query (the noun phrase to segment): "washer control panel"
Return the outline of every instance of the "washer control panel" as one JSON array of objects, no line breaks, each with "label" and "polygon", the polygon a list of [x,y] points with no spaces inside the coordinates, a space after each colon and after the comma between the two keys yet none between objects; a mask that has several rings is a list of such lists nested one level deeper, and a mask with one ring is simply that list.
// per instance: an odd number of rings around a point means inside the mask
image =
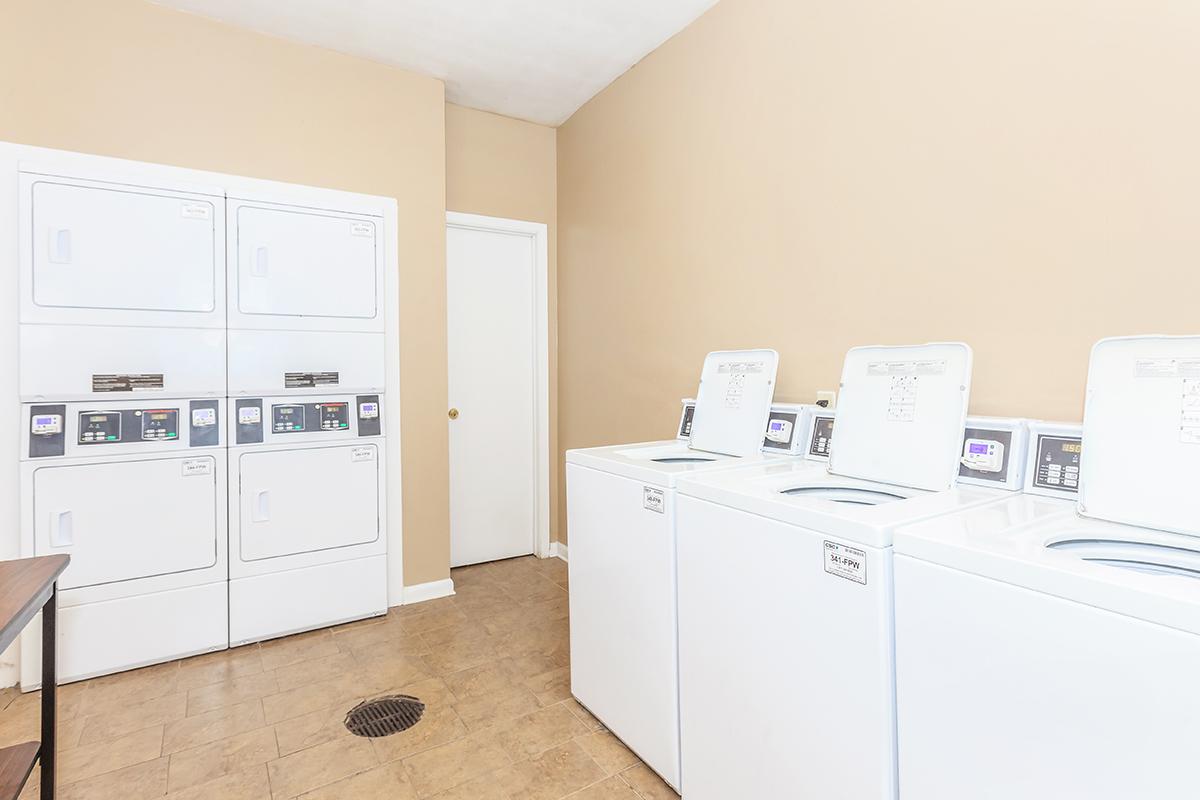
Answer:
[{"label": "washer control panel", "polygon": [[158,409],[142,411],[140,415],[141,421],[141,436],[142,440],[156,441],[166,439],[177,439],[179,434],[178,425],[179,409]]},{"label": "washer control panel", "polygon": [[835,417],[835,412],[821,412],[813,416],[808,435],[807,444],[806,458],[813,460],[828,461],[831,450]]},{"label": "washer control panel", "polygon": [[1018,491],[1022,488],[1028,441],[1028,423],[1024,419],[989,417],[967,417],[957,479],[959,484],[969,484]]},{"label": "washer control panel", "polygon": [[235,444],[270,444],[277,436],[291,441],[294,434],[306,434],[306,440],[325,440],[351,437],[378,436],[382,434],[383,406],[380,395],[336,395],[314,398],[280,397],[240,398],[236,400],[231,431]]},{"label": "washer control panel", "polygon": [[85,411],[78,414],[78,443],[83,445],[102,444],[121,441],[122,435],[122,413],[118,411]]},{"label": "washer control panel", "polygon": [[686,441],[690,439],[696,403],[694,399],[690,398],[686,398],[681,401],[682,409],[680,420],[678,425],[676,439]]},{"label": "washer control panel", "polygon": [[119,446],[121,453],[153,451],[161,447],[219,447],[222,442],[220,411],[224,401],[219,399],[178,400],[171,406],[152,405],[153,401],[141,404],[82,402],[78,403],[28,406],[28,458],[71,455],[77,451],[90,456],[108,451],[106,445]]},{"label": "washer control panel", "polygon": [[1052,423],[1035,423],[1032,432],[1031,461],[1025,490],[1029,493],[1074,499],[1078,495],[1082,449],[1082,426]]}]

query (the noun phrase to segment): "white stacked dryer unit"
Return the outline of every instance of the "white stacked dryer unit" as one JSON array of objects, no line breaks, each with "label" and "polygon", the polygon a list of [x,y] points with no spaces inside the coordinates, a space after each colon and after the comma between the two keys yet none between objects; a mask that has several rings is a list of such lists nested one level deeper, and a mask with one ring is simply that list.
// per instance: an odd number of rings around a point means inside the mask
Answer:
[{"label": "white stacked dryer unit", "polygon": [[896,535],[896,630],[901,792],[925,800],[1056,798],[1185,800],[1197,796],[1196,759],[1200,736],[1200,516],[1200,337],[1150,336],[1103,340],[1091,352],[1081,446],[1061,432],[1047,432],[1026,484],[1039,492],[1069,492],[1068,475],[1078,474],[1078,502],[1032,494],[971,514],[903,528]]},{"label": "white stacked dryer unit", "polygon": [[228,199],[228,219],[230,575],[230,639],[235,645],[385,613],[388,605],[386,466],[384,395],[388,348],[385,335],[385,265],[393,262],[389,232],[394,224],[395,201],[297,187],[295,191],[267,197]]},{"label": "white stacked dryer unit", "polygon": [[[704,363],[688,440],[662,441],[567,451],[566,461],[568,527],[570,539],[571,685],[573,695],[670,785],[680,788],[677,629],[675,582],[675,485],[680,475],[725,469],[766,458],[760,451],[769,418],[779,356],[772,350],[710,352]],[[680,431],[689,417],[685,406]]]},{"label": "white stacked dryer unit", "polygon": [[[73,559],[59,581],[59,675],[65,682],[227,646],[226,486],[223,441],[225,374],[224,198],[222,188],[190,184],[180,170],[5,145],[0,149],[5,195],[16,200],[15,208],[3,203],[5,228],[19,231],[19,394],[22,411],[20,458],[20,555],[29,556],[66,553]],[[27,690],[41,682],[36,625],[22,638],[21,683]]]},{"label": "white stacked dryer unit", "polygon": [[894,800],[897,787],[892,618],[892,531],[902,524],[1001,500],[1006,491],[955,486],[963,448],[972,359],[967,345],[950,343],[905,347],[855,347],[846,356],[839,393],[835,444],[810,457],[682,477],[676,503],[682,776],[688,800],[726,800],[733,797],[798,797]]}]

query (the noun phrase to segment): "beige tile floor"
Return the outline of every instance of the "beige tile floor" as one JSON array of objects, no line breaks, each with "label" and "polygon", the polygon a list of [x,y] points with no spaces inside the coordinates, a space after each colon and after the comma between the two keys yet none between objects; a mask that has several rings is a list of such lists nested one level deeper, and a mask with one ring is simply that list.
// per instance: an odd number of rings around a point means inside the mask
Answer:
[{"label": "beige tile floor", "polygon": [[[140,800],[144,798],[256,800],[291,798],[421,800],[663,800],[677,795],[569,696],[567,564],[556,559],[523,558],[454,570],[455,597],[394,609],[385,617],[68,685],[60,688],[59,796],[65,800]],[[417,695],[427,706],[423,719],[410,730],[381,739],[356,738],[343,727],[344,713],[361,699],[388,693]],[[0,689],[0,746],[38,738],[38,695]],[[36,798],[36,779],[21,797]]]}]

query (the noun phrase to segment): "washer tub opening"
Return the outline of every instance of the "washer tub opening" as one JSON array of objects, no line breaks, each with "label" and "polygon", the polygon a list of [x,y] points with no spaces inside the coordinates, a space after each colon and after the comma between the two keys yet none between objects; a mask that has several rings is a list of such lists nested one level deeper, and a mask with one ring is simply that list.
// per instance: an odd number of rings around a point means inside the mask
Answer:
[{"label": "washer tub opening", "polygon": [[1047,549],[1069,553],[1083,560],[1104,565],[1153,575],[1172,576],[1200,579],[1200,550],[1146,542],[1090,538],[1072,538],[1046,544]]},{"label": "washer tub opening", "polygon": [[906,499],[905,496],[881,490],[851,487],[809,486],[803,486],[780,491],[784,495],[812,497],[845,504],[872,506],[884,504]]}]

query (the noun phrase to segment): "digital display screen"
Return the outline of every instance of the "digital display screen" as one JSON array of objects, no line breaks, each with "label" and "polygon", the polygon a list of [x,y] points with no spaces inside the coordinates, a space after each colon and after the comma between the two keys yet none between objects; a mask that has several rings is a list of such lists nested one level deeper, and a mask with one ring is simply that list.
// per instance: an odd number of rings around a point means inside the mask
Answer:
[{"label": "digital display screen", "polygon": [[373,413],[377,411],[377,404],[373,403],[363,403],[361,408],[364,413]]},{"label": "digital display screen", "polygon": [[292,407],[282,406],[284,407],[276,407],[276,413],[280,415],[286,416],[294,414],[295,409]]},{"label": "digital display screen", "polygon": [[973,443],[969,445],[969,452],[972,454],[987,454],[988,448],[986,444],[980,443]]},{"label": "digital display screen", "polygon": [[53,421],[53,417],[48,417],[45,416],[41,417],[35,417],[35,424],[40,425],[50,425]]},{"label": "digital display screen", "polygon": [[108,421],[107,415],[94,415],[89,418],[90,423],[104,423]]},{"label": "digital display screen", "polygon": [[156,412],[148,415],[151,420],[156,421],[160,421],[168,419],[168,414],[161,412]]},{"label": "digital display screen", "polygon": [[1081,453],[1081,443],[1071,443],[1070,442],[1062,444],[1062,452],[1077,454]]},{"label": "digital display screen", "polygon": [[777,421],[772,421],[770,425],[770,429],[776,431],[781,430],[783,426],[781,422]]}]

